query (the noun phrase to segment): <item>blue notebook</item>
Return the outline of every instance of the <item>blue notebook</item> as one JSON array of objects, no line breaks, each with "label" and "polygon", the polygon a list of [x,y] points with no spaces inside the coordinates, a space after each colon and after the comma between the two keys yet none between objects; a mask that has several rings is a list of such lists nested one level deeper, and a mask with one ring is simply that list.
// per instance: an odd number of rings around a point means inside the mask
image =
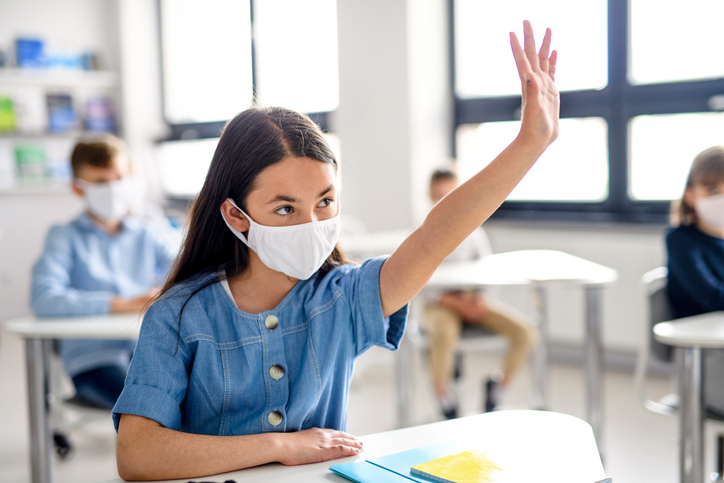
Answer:
[{"label": "blue notebook", "polygon": [[330,470],[343,477],[357,483],[402,483],[406,482],[429,483],[430,480],[411,473],[411,467],[420,464],[455,453],[469,449],[469,447],[456,442],[441,444],[418,448],[368,460],[351,463],[346,463],[330,466]]}]

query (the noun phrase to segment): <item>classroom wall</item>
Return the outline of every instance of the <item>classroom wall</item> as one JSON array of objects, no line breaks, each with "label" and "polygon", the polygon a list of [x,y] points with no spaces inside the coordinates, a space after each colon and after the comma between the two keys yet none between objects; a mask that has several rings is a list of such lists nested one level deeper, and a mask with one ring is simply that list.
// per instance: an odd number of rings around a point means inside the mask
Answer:
[{"label": "classroom wall", "polygon": [[[429,208],[424,187],[429,171],[449,158],[451,106],[449,94],[446,0],[419,2],[412,0],[338,0],[340,71],[340,107],[332,119],[332,127],[339,136],[342,148],[344,211],[361,219],[373,230],[411,228],[420,222]],[[548,224],[491,220],[485,226],[496,251],[542,248],[562,250],[619,270],[619,282],[606,290],[604,301],[604,339],[607,349],[634,351],[644,339],[645,304],[639,283],[642,273],[664,263],[663,227],[631,225]],[[69,37],[68,42],[98,43],[121,68],[121,80],[125,98],[122,113],[128,142],[135,156],[152,172],[153,139],[163,134],[160,105],[160,74],[157,49],[153,43],[158,38],[155,0],[126,0],[122,1],[72,0],[53,10],[55,17],[41,25],[44,33],[60,32]],[[28,310],[30,267],[39,254],[49,224],[70,219],[82,205],[68,193],[55,192],[50,194],[0,195],[0,320]],[[583,341],[582,299],[575,290],[555,288],[549,310],[551,341],[577,345]],[[12,38],[15,26],[31,25],[33,13],[57,3],[51,0],[7,1],[0,3],[0,49]],[[524,307],[528,303],[524,289],[504,289],[500,297]],[[68,28],[71,17],[82,25],[103,25],[94,29]]]}]

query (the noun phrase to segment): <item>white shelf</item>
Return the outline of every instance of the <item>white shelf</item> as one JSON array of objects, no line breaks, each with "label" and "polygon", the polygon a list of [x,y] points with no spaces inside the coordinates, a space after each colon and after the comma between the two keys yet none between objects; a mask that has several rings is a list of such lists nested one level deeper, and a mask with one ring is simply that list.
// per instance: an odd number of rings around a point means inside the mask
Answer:
[{"label": "white shelf", "polygon": [[[17,141],[24,141],[29,140],[40,141],[56,139],[62,140],[69,139],[75,139],[88,134],[97,134],[94,132],[81,131],[55,132],[46,132],[4,132],[0,133],[0,143],[4,140]],[[97,132],[99,135],[104,133]]]},{"label": "white shelf", "polygon": [[119,81],[117,73],[108,71],[83,71],[51,69],[36,69],[0,68],[0,86],[16,85],[23,86],[58,87],[80,87],[113,88],[118,87]]}]

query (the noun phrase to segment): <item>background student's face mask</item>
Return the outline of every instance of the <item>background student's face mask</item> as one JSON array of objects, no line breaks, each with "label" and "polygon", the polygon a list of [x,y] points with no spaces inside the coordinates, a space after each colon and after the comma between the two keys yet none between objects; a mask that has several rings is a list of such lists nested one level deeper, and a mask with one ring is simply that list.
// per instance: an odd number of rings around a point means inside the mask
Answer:
[{"label": "background student's face mask", "polygon": [[127,216],[134,201],[135,187],[132,179],[127,177],[120,180],[103,183],[92,183],[82,180],[76,180],[77,184],[84,192],[84,197],[89,210],[96,216],[103,221],[113,221],[120,220]]},{"label": "background student's face mask", "polygon": [[697,199],[695,205],[695,210],[699,220],[708,226],[717,229],[724,229],[724,194],[715,195],[702,197]]},{"label": "background student's face mask", "polygon": [[341,231],[340,215],[339,210],[335,217],[325,220],[295,225],[278,227],[261,225],[255,222],[235,204],[233,200],[227,198],[250,222],[248,237],[234,228],[226,219],[222,212],[222,217],[229,228],[239,239],[258,255],[263,264],[273,270],[281,272],[290,277],[302,280],[310,278],[324,263],[333,251]]}]

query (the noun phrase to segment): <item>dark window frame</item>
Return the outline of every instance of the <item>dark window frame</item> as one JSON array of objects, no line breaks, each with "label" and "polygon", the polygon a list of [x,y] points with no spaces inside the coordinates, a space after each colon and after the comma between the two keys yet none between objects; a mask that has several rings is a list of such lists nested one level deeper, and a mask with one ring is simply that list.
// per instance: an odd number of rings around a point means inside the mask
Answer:
[{"label": "dark window frame", "polygon": [[[638,201],[630,198],[628,185],[629,177],[629,120],[638,115],[712,112],[708,105],[710,97],[724,93],[724,78],[708,80],[639,85],[630,84],[627,77],[629,34],[629,0],[608,0],[608,84],[604,89],[561,92],[561,118],[602,117],[608,125],[609,185],[608,198],[601,202],[505,201],[493,216],[497,218],[552,221],[625,222],[663,224],[667,222],[670,205],[668,201]],[[456,153],[456,132],[459,125],[519,119],[520,96],[460,98],[455,94],[455,0],[449,0],[451,87],[454,100],[453,154]]]}]

